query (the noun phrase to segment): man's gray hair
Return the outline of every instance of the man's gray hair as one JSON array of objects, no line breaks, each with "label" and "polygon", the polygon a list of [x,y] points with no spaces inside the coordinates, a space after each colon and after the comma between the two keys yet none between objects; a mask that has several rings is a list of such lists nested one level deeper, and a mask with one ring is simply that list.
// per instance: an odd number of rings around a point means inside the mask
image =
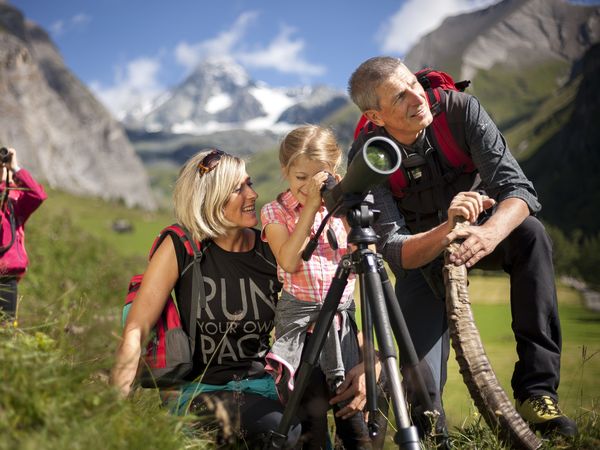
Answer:
[{"label": "man's gray hair", "polygon": [[380,109],[379,99],[376,93],[376,89],[391,76],[396,72],[398,68],[404,65],[401,59],[395,57],[379,56],[368,59],[364,62],[354,71],[349,80],[348,85],[348,93],[352,100],[362,112],[372,109],[376,110]]}]

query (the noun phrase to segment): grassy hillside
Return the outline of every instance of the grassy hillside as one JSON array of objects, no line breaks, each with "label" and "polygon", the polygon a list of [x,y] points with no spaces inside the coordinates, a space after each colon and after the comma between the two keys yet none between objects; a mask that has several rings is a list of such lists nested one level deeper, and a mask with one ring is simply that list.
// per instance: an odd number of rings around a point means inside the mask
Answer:
[{"label": "grassy hillside", "polygon": [[[108,373],[118,341],[120,311],[129,277],[144,266],[147,243],[152,237],[150,220],[159,221],[158,216],[150,218],[147,214],[95,200],[76,198],[50,190],[50,197],[26,224],[27,247],[31,262],[29,271],[19,286],[19,328],[0,326],[0,370],[1,376],[0,415],[1,449],[85,449],[158,448],[162,449],[207,448],[199,439],[191,443],[189,437],[181,433],[184,421],[168,416],[161,408],[154,392],[139,392],[129,401],[121,401],[107,385]],[[136,239],[115,238],[109,227],[112,216],[129,218],[137,226]]]},{"label": "grassy hillside", "polygon": [[[148,251],[153,239],[162,228],[173,223],[174,219],[170,208],[171,202],[169,197],[169,209],[152,212],[136,209],[130,209],[119,203],[113,202],[106,202],[99,199],[87,197],[77,197],[63,193],[59,191],[49,190],[49,197],[40,210],[39,216],[46,218],[44,224],[50,224],[53,218],[58,217],[70,220],[75,227],[79,228],[104,241],[122,255],[143,255]],[[131,224],[132,232],[119,233],[112,230],[114,222],[124,220]]]},{"label": "grassy hillside", "polygon": [[278,155],[278,148],[272,148],[251,157],[248,161],[247,170],[254,183],[254,189],[258,192],[257,210],[259,210],[264,204],[276,199],[277,195],[287,189],[287,185],[282,175]]},{"label": "grassy hillside", "polygon": [[[152,240],[156,227],[162,226],[162,216],[131,210],[123,210],[117,205],[50,192],[50,199],[32,216],[27,228],[27,243],[31,260],[30,270],[20,286],[20,329],[0,328],[0,372],[2,376],[2,394],[0,398],[0,449],[31,449],[98,448],[158,448],[162,449],[213,448],[205,435],[193,434],[186,419],[170,417],[159,407],[157,395],[151,391],[139,392],[128,401],[121,401],[107,385],[107,376],[118,341],[120,311],[129,277],[144,265],[147,243]],[[562,287],[559,296],[564,334],[563,379],[560,392],[563,406],[580,424],[584,434],[576,441],[560,448],[593,448],[600,445],[599,409],[600,391],[596,381],[600,375],[600,315],[583,310],[576,291]],[[488,353],[503,385],[508,389],[514,356],[514,347],[509,329],[509,309],[506,304],[507,284],[503,277],[472,277],[470,289],[476,318]],[[460,448],[499,448],[492,433],[479,423],[454,362],[450,362],[445,401],[453,431]],[[137,228],[137,238],[128,240],[114,234],[106,225],[112,218],[125,215]]]},{"label": "grassy hillside", "polygon": [[[563,336],[563,350],[561,374],[561,384],[559,388],[560,402],[562,409],[573,417],[584,417],[597,406],[600,399],[600,390],[597,381],[600,376],[600,313],[593,313],[582,309],[580,295],[572,289],[559,285],[558,290],[559,310]],[[507,300],[509,296],[509,282],[505,275],[471,277],[469,288],[470,297],[473,303],[473,313],[488,356],[502,386],[511,399],[510,381],[516,356],[514,341],[510,326],[511,321],[510,310]],[[452,356],[448,371],[448,387],[445,391],[444,400],[451,422],[455,426],[460,426],[464,420],[473,420],[477,416],[461,378],[456,361]]]},{"label": "grassy hillside", "polygon": [[565,62],[557,60],[518,69],[513,69],[504,65],[497,65],[486,71],[479,71],[473,79],[469,91],[478,97],[495,122],[503,132],[507,132],[514,126],[528,119],[536,113],[544,102],[554,95],[556,90],[569,76],[570,66]]}]

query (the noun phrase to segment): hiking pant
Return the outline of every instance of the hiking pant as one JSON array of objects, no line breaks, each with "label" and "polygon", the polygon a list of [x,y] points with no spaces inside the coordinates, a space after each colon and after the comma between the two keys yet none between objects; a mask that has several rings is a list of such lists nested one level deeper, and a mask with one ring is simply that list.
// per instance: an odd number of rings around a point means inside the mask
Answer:
[{"label": "hiking pant", "polygon": [[[378,437],[371,440],[363,411],[359,412],[347,419],[335,417],[335,413],[342,409],[343,405],[330,405],[329,401],[335,394],[329,387],[324,373],[318,365],[313,369],[298,408],[297,416],[301,421],[302,427],[301,446],[302,450],[316,450],[333,448],[334,443],[329,442],[328,410],[333,409],[336,431],[335,435],[342,444],[344,449],[367,450],[383,448],[387,424],[386,418],[387,414],[387,399],[383,387],[386,383],[384,373],[381,374],[377,389],[378,393],[377,403],[382,412],[377,412],[374,419],[379,426],[380,432]],[[305,351],[312,334],[308,333],[305,339],[303,351]]]},{"label": "hiking pant", "polygon": [[[529,216],[490,254],[474,266],[480,269],[503,269],[510,277],[510,300],[512,319],[512,329],[515,336],[518,359],[511,382],[514,397],[521,401],[535,394],[545,394],[557,399],[560,371],[561,336],[552,258],[552,244],[541,222],[533,216]],[[436,296],[425,279],[421,270],[410,270],[396,277],[396,292],[419,359],[419,366],[435,408],[442,408],[441,397],[446,380],[449,343],[444,296]],[[405,382],[407,397],[417,414],[420,410],[413,386]],[[420,420],[415,417],[417,426]]]},{"label": "hiking pant", "polygon": [[[256,394],[227,391],[218,391],[197,395],[190,405],[190,412],[198,417],[197,423],[199,428],[207,430],[215,430],[217,434],[217,448],[223,448],[258,449],[263,447],[271,431],[276,431],[282,418],[284,408],[279,401]],[[284,448],[294,448],[300,437],[301,429],[299,422],[295,421],[290,428]]]},{"label": "hiking pant", "polygon": [[10,319],[14,319],[16,314],[17,300],[17,287],[18,279],[15,277],[8,277],[0,277],[0,310],[4,312]]},{"label": "hiking pant", "polygon": [[328,428],[327,414],[329,409],[333,408],[334,419],[336,428],[336,436],[346,449],[367,450],[383,448],[387,424],[387,402],[386,395],[378,384],[378,404],[383,413],[377,412],[375,420],[379,426],[379,436],[373,440],[370,439],[368,429],[363,412],[358,413],[347,419],[335,417],[335,413],[341,409],[340,405],[329,406],[329,400],[334,394],[329,391],[325,376],[318,366],[313,371],[307,388],[302,398],[298,414],[302,424],[302,449],[318,450],[328,448]]}]

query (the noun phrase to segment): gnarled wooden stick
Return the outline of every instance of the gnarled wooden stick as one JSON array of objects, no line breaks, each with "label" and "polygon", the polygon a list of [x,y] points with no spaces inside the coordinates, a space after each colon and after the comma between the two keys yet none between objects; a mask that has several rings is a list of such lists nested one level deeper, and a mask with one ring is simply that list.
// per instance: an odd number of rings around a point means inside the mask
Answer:
[{"label": "gnarled wooden stick", "polygon": [[[443,271],[446,290],[446,306],[450,336],[463,379],[476,406],[490,428],[497,431],[501,440],[512,447],[528,449],[536,449],[543,445],[517,412],[499,383],[484,350],[478,330],[474,322],[467,287],[467,271],[464,265],[456,266],[449,261],[449,255],[458,249],[460,243],[454,242],[447,247],[444,257],[445,263]],[[470,225],[465,221],[456,223],[455,229],[463,228]]]}]

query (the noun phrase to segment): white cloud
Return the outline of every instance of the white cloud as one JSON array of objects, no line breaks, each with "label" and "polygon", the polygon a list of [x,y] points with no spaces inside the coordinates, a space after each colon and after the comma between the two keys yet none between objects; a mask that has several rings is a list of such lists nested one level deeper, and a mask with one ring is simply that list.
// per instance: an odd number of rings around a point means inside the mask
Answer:
[{"label": "white cloud", "polygon": [[175,49],[175,58],[177,62],[185,67],[188,71],[193,69],[199,62],[205,58],[215,56],[223,57],[231,55],[235,47],[239,45],[247,31],[247,29],[258,16],[258,12],[250,11],[240,15],[232,27],[228,30],[222,32],[213,38],[193,44],[189,44],[185,41],[178,44]]},{"label": "white cloud", "polygon": [[492,4],[498,3],[499,0],[428,0],[426,4],[418,0],[407,0],[393,16],[378,30],[376,38],[380,43],[380,50],[385,53],[396,53],[403,55],[423,36],[437,28],[446,17],[484,8]]},{"label": "white cloud", "polygon": [[62,20],[57,20],[50,25],[50,30],[53,36],[59,36],[63,34],[64,32],[65,26],[65,22]]},{"label": "white cloud", "polygon": [[58,20],[51,24],[50,27],[51,34],[56,37],[61,36],[71,31],[76,30],[83,30],[86,26],[91,20],[91,16],[87,14],[83,13],[79,13],[66,20]]},{"label": "white cloud", "polygon": [[205,58],[213,56],[224,57],[230,57],[246,66],[267,69],[272,69],[283,73],[310,76],[322,75],[325,71],[324,67],[308,62],[303,54],[305,43],[301,38],[292,38],[296,30],[284,25],[278,35],[270,42],[264,46],[255,45],[250,51],[248,44],[248,28],[257,21],[259,14],[254,11],[242,13],[231,28],[222,32],[214,38],[192,44],[183,41],[177,45],[175,51],[175,60],[189,71]]},{"label": "white cloud", "polygon": [[164,91],[164,87],[158,82],[158,74],[161,67],[160,58],[155,58],[142,57],[131,61],[124,66],[120,66],[115,69],[114,85],[107,87],[103,86],[98,82],[94,81],[90,83],[90,87],[109,109],[118,119],[122,119],[125,112],[130,110],[135,107],[139,107],[143,108],[150,103],[159,94]]},{"label": "white cloud", "polygon": [[295,29],[289,27],[283,26],[281,31],[267,47],[258,50],[247,52],[239,52],[236,56],[240,61],[248,66],[260,68],[271,68],[283,73],[291,73],[306,76],[322,75],[326,71],[325,67],[313,64],[305,60],[302,54],[305,46],[303,39],[292,39]]},{"label": "white cloud", "polygon": [[77,14],[71,18],[71,22],[73,26],[82,27],[86,25],[91,21],[91,17],[88,15],[84,13],[80,13],[78,14]]}]

